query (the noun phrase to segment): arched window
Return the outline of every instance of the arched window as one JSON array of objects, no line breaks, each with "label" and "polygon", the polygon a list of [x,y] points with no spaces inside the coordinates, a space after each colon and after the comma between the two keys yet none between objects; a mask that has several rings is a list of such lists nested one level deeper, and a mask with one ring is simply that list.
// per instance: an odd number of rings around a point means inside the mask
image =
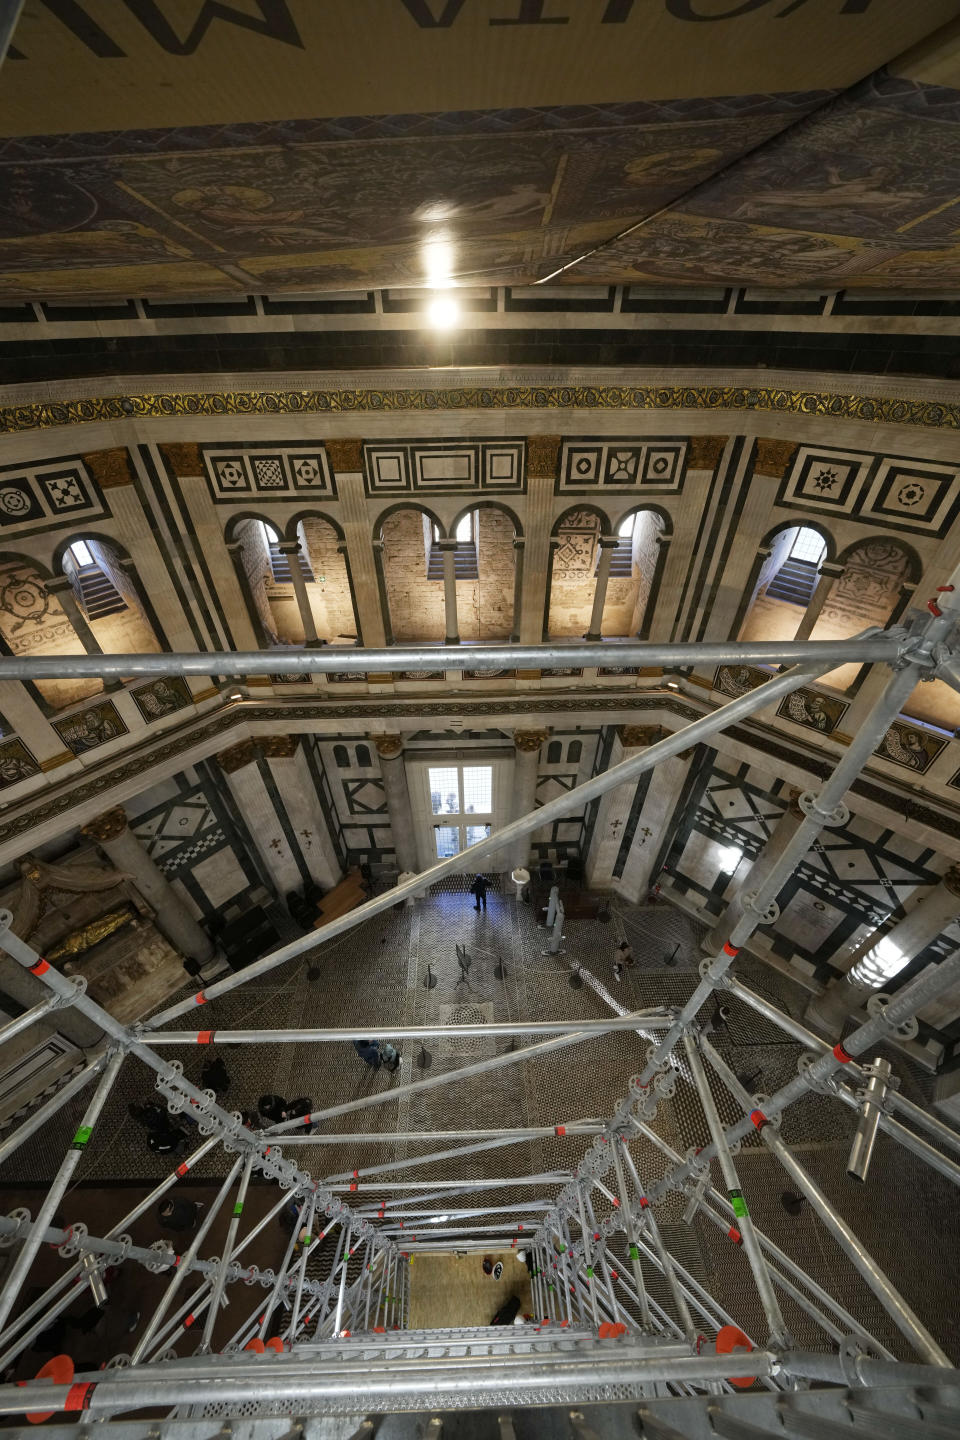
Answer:
[{"label": "arched window", "polygon": [[372,763],[370,751],[367,745],[359,743],[356,747],[356,765],[361,768],[371,767]]},{"label": "arched window", "polygon": [[567,760],[571,763],[580,763],[582,752],[582,742],[579,740],[575,740],[569,744],[567,751]]},{"label": "arched window", "polygon": [[77,539],[68,546],[64,559],[64,570],[69,576],[74,591],[88,620],[92,621],[125,611],[128,607],[125,598],[85,541]]},{"label": "arched window", "polygon": [[345,745],[339,744],[334,746],[333,750],[334,760],[337,766],[342,769],[350,768],[350,762],[348,750]]},{"label": "arched window", "polygon": [[465,514],[458,523],[455,530],[455,538],[458,544],[468,544],[472,542],[474,538],[473,512]]},{"label": "arched window", "polygon": [[766,594],[770,599],[801,606],[805,609],[810,602],[817,583],[819,571],[826,554],[826,544],[818,532],[808,527],[800,527],[793,531],[791,542],[783,547],[786,552],[771,579],[767,581]]},{"label": "arched window", "polygon": [[547,751],[547,764],[557,764],[561,762],[562,758],[562,746],[561,742],[554,740],[549,743]]}]

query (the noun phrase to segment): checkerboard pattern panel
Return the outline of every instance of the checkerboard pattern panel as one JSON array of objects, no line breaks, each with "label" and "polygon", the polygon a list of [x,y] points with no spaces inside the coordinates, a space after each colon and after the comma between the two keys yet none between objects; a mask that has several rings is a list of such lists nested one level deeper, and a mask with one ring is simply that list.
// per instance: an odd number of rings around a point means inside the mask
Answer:
[{"label": "checkerboard pattern panel", "polygon": [[323,445],[295,446],[266,444],[227,450],[221,447],[201,446],[202,462],[214,503],[230,503],[256,495],[266,495],[275,501],[300,501],[311,495],[335,497],[335,482]]}]

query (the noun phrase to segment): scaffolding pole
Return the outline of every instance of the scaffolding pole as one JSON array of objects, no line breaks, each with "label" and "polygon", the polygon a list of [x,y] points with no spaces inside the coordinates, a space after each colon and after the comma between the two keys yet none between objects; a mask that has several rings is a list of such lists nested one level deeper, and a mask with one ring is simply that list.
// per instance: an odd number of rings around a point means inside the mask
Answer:
[{"label": "scaffolding pole", "polygon": [[784,1346],[787,1342],[787,1328],[771,1281],[730,1151],[724,1142],[722,1125],[693,1034],[689,1030],[684,1033],[684,1043],[688,1059],[731,1204],[738,1221],[743,1244],[765,1314],[771,1346]]},{"label": "scaffolding pole", "polygon": [[512,644],[402,645],[386,648],[325,646],[319,649],[72,655],[3,656],[0,660],[0,680],[73,679],[127,679],[140,676],[217,675],[238,677],[275,674],[372,673],[402,669],[437,673],[454,670],[501,670],[505,667],[546,670],[602,666],[681,668],[700,663],[710,665],[747,664],[770,666],[807,663],[826,673],[843,662],[896,664],[904,649],[903,631],[873,629],[845,640],[815,641],[682,642],[670,643],[619,640],[529,645]]},{"label": "scaffolding pole", "polygon": [[2,1332],[28,1272],[39,1249],[43,1233],[53,1218],[79,1163],[99,1117],[116,1080],[125,1058],[124,1051],[118,1050],[110,1056],[96,1090],[89,1103],[77,1131],[41,1206],[35,1226],[25,1240],[0,1294],[0,1332]]}]

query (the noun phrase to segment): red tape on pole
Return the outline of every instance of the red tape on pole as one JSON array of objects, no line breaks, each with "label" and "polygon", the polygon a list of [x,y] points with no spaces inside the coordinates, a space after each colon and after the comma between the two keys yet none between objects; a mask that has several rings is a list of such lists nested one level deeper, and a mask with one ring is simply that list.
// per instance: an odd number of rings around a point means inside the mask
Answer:
[{"label": "red tape on pole", "polygon": [[51,968],[49,964],[45,959],[41,958],[34,965],[29,967],[30,973],[38,976],[43,974]]},{"label": "red tape on pole", "polygon": [[839,1042],[838,1044],[833,1047],[833,1055],[842,1064],[850,1063],[853,1058],[844,1048]]}]

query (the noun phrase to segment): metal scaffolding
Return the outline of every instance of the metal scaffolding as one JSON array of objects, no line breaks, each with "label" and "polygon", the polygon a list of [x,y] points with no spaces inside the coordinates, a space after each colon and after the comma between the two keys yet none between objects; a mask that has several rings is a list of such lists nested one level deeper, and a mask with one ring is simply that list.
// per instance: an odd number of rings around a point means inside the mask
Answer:
[{"label": "metal scaffolding", "polygon": [[[730,939],[701,963],[699,983],[687,1003],[588,1021],[526,1019],[479,1026],[362,1027],[377,1039],[510,1036],[507,1052],[256,1131],[187,1080],[163,1049],[188,1044],[276,1045],[342,1042],[354,1034],[338,1028],[175,1030],[160,1027],[316,948],[318,936],[306,935],[133,1027],[123,1026],[10,930],[11,915],[0,913],[0,948],[49,988],[49,1000],[0,1031],[1,1043],[56,1005],[73,1006],[106,1036],[100,1053],[0,1146],[3,1159],[79,1093],[92,1086],[87,1110],[36,1217],[21,1210],[0,1218],[0,1243],[18,1247],[0,1293],[0,1367],[8,1368],[108,1264],[142,1265],[170,1280],[130,1354],[98,1371],[0,1386],[0,1415],[99,1416],[125,1434],[209,1434],[209,1416],[308,1417],[426,1410],[637,1401],[649,1434],[708,1434],[685,1423],[709,1406],[710,1433],[765,1435],[793,1403],[784,1433],[831,1436],[841,1395],[849,1416],[862,1416],[862,1398],[881,1391],[906,1428],[959,1413],[960,1379],[949,1357],[778,1133],[783,1111],[814,1090],[859,1113],[854,1172],[865,1179],[877,1128],[956,1185],[960,1183],[960,1134],[898,1094],[883,1066],[857,1061],[885,1040],[904,1038],[918,1010],[960,982],[960,950],[889,996],[872,998],[867,1020],[832,1048],[741,981],[735,957],[757,928],[775,922],[777,894],[823,828],[844,823],[844,796],[920,679],[941,678],[958,690],[955,630],[960,604],[951,582],[911,626],[829,643],[464,647],[214,655],[0,659],[0,678],[100,675],[452,668],[468,652],[472,668],[610,663],[686,666],[705,661],[795,666],[504,828],[470,849],[471,869],[484,857],[760,710],[844,660],[884,663],[891,669],[884,691],[821,789],[800,797],[804,820],[756,889],[742,898]],[[647,1058],[607,1117],[554,1125],[433,1132],[330,1131],[328,1122],[531,1060],[625,1029],[647,1037]],[[203,1139],[196,1150],[103,1236],[57,1216],[122,1065],[145,1064],[172,1113],[189,1110]],[[484,1248],[522,1245],[530,1257],[535,1322],[509,1332],[410,1330],[410,1260],[419,1252]],[[859,1319],[755,1224],[734,1155],[750,1133],[758,1136],[903,1336],[917,1363],[900,1360]],[[772,1095],[749,1094],[704,1033],[704,1004],[731,993],[806,1048],[798,1074]],[[666,1245],[657,1207],[676,1194],[742,1252],[742,1285],[755,1288],[763,1328],[751,1336]],[[218,1146],[224,1153],[220,1190],[185,1253],[166,1242],[137,1247],[126,1229]],[[586,1136],[591,1144],[574,1170],[505,1178],[415,1179],[431,1163],[522,1144],[556,1134]],[[683,1084],[703,1108],[703,1145],[681,1156],[656,1132],[656,1110]],[[414,1155],[320,1178],[299,1161],[348,1143],[414,1144]],[[460,856],[439,863],[325,926],[322,944],[462,868]],[[243,1255],[279,1210],[294,1203],[300,1216],[277,1272],[244,1263]],[[25,1280],[43,1244],[57,1249],[67,1266],[45,1293],[18,1310]],[[276,1203],[256,1225],[244,1228],[244,1200],[255,1173],[278,1186]],[[823,1337],[815,1350],[797,1347],[780,1306],[788,1296]],[[221,1354],[212,1353],[215,1324],[228,1293],[243,1316]],[[310,1278],[308,1261],[326,1235],[337,1237],[326,1279]],[[230,1215],[223,1256],[202,1254],[217,1215]],[[652,1144],[667,1158],[666,1174],[645,1176],[639,1151]],[[725,1092],[742,1117],[724,1126],[715,1094]],[[156,1408],[167,1420],[121,1423],[126,1413]],[[753,1385],[753,1422],[738,1389]]]}]

